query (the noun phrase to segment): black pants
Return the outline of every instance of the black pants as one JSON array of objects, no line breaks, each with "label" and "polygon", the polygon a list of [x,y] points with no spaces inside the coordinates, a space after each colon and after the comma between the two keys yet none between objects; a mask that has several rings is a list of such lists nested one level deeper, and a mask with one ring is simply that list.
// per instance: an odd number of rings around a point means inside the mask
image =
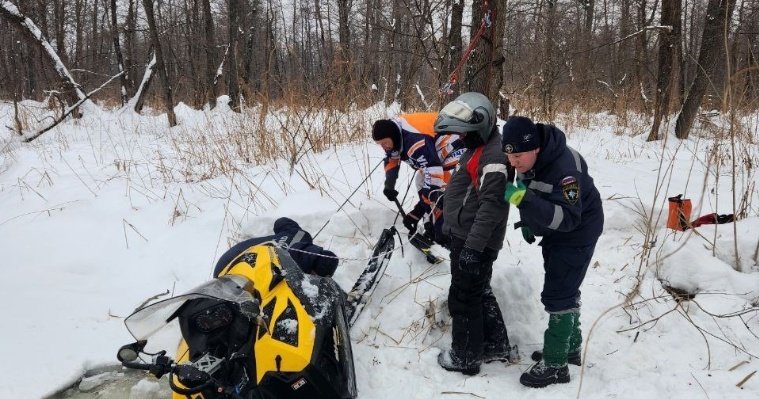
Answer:
[{"label": "black pants", "polygon": [[546,246],[542,248],[544,263],[545,276],[543,290],[541,294],[541,301],[544,305],[547,312],[551,313],[560,312],[580,307],[580,286],[583,281],[595,248],[595,242],[593,245],[576,247],[572,246]]},{"label": "black pants", "polygon": [[451,243],[451,284],[449,293],[448,304],[453,323],[452,332],[452,349],[460,359],[464,360],[466,364],[478,363],[481,358],[484,344],[493,345],[500,347],[508,344],[508,336],[499,306],[490,286],[490,282],[492,274],[492,266],[498,255],[498,251],[490,249],[485,249],[484,254],[486,259],[478,273],[470,273],[459,268],[459,257],[465,241],[453,237]]}]

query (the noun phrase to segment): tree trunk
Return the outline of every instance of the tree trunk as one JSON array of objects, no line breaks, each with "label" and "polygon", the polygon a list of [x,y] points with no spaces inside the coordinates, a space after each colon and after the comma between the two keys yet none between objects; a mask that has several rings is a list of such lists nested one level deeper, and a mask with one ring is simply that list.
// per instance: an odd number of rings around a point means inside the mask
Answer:
[{"label": "tree trunk", "polygon": [[[481,39],[474,50],[468,63],[467,74],[467,91],[474,91],[482,93],[489,97],[491,91],[491,87],[493,83],[493,60],[496,43],[498,39],[494,36],[495,30],[492,23],[497,17],[497,2],[489,2],[485,0],[477,0],[472,2],[472,22],[470,32],[470,40],[475,40],[482,26],[486,13],[490,13],[491,26],[485,28],[482,34]],[[496,105],[498,103],[496,98],[490,98]],[[490,5],[486,10],[485,4]]]},{"label": "tree trunk", "polygon": [[177,125],[176,116],[173,109],[174,105],[171,85],[169,81],[167,72],[161,47],[161,43],[158,34],[153,6],[153,0],[142,0],[150,33],[152,44],[155,52],[156,64],[156,68],[163,85],[163,93],[164,107],[166,111],[170,128]]},{"label": "tree trunk", "polygon": [[[118,71],[123,72],[125,71],[123,57],[120,44],[118,24],[117,21],[117,0],[111,0],[111,16],[112,36],[115,54],[116,56]],[[126,104],[128,97],[128,84],[129,80],[127,76],[128,71],[120,76],[121,87],[121,92],[120,94],[122,105]]]},{"label": "tree trunk", "polygon": [[84,58],[83,54],[85,45],[84,40],[84,28],[83,13],[84,5],[82,0],[76,0],[74,5],[75,31],[75,41],[72,65],[76,68],[80,68],[80,63]]},{"label": "tree trunk", "polygon": [[658,74],[654,110],[654,117],[651,131],[648,137],[647,141],[659,140],[659,129],[663,117],[669,113],[671,96],[677,87],[675,76],[679,63],[681,27],[681,5],[679,1],[666,1],[662,4],[661,15],[661,26],[673,26],[670,31],[659,30]]},{"label": "tree trunk", "polygon": [[393,0],[392,11],[392,21],[389,44],[388,58],[386,80],[386,92],[389,92],[390,98],[383,96],[384,102],[390,103],[398,99],[401,88],[399,80],[400,66],[400,60],[403,56],[400,51],[401,39],[401,20],[402,16],[401,9],[401,0]]},{"label": "tree trunk", "polygon": [[65,0],[54,0],[53,4],[55,21],[55,28],[56,50],[62,62],[66,64],[68,63],[68,58],[65,49]]},{"label": "tree trunk", "polygon": [[713,82],[718,58],[725,56],[725,33],[729,25],[731,15],[735,4],[735,0],[709,0],[706,15],[699,56],[697,73],[688,93],[676,122],[675,131],[676,137],[680,139],[687,139],[702,100],[710,82]]},{"label": "tree trunk", "polygon": [[351,54],[350,41],[349,16],[352,0],[337,0],[338,12],[338,31],[340,44],[339,45],[339,56],[337,61],[339,64],[338,71],[340,78],[339,82],[343,87],[339,88],[346,91],[351,80]]},{"label": "tree trunk", "polygon": [[562,39],[556,37],[557,19],[556,0],[547,0],[544,5],[544,14],[542,20],[542,27],[545,39],[542,50],[542,59],[540,69],[540,80],[539,89],[541,97],[543,116],[551,121],[554,115],[554,87],[559,71],[557,48],[557,40]]},{"label": "tree trunk", "polygon": [[248,18],[246,18],[247,35],[245,49],[243,79],[245,85],[254,91],[258,91],[260,89],[252,82],[254,75],[254,69],[256,56],[263,52],[257,49],[258,42],[257,40],[258,32],[259,16],[258,12],[259,6],[258,1],[254,1],[251,8]]},{"label": "tree trunk", "polygon": [[[464,0],[453,0],[451,7],[451,25],[447,45],[449,57],[449,74],[454,72],[455,69],[461,60],[462,54],[462,24],[464,4]],[[450,87],[451,91],[450,96],[453,98],[457,97],[460,93],[460,87],[458,82]],[[444,104],[446,102],[440,102]]]},{"label": "tree trunk", "polygon": [[[136,83],[134,78],[135,78],[136,73],[134,69],[134,46],[136,30],[135,13],[136,5],[133,0],[129,0],[127,14],[125,36],[124,34],[126,48],[125,67],[127,71],[127,78],[128,82],[127,86],[129,90],[134,90]],[[127,94],[131,94],[131,91]]]},{"label": "tree trunk", "polygon": [[227,80],[230,100],[229,104],[232,110],[236,112],[240,112],[240,99],[239,82],[237,74],[237,69],[239,33],[240,0],[228,0],[229,30],[229,52]]},{"label": "tree trunk", "polygon": [[505,52],[504,45],[504,35],[506,28],[506,20],[507,0],[493,0],[491,4],[493,10],[492,25],[492,50],[490,62],[492,66],[492,83],[491,81],[489,92],[485,93],[493,102],[494,106],[498,107],[502,99],[500,92],[504,81]]},{"label": "tree trunk", "polygon": [[153,78],[155,75],[155,70],[157,62],[154,50],[151,55],[149,63],[146,66],[144,74],[140,84],[135,94],[136,102],[135,100],[134,111],[140,113],[143,107],[145,98]]},{"label": "tree trunk", "polygon": [[213,19],[211,12],[209,0],[202,0],[202,4],[204,20],[206,59],[206,72],[208,96],[209,105],[210,109],[215,109],[217,98],[216,88],[214,84],[216,73],[215,49],[216,45],[214,36]]},{"label": "tree trunk", "polygon": [[192,90],[191,97],[193,106],[197,109],[203,109],[205,102],[205,89],[199,64],[202,57],[199,52],[200,28],[201,30],[199,11],[199,0],[190,0],[192,4],[187,4],[187,0],[185,0],[185,8],[189,10],[186,14],[187,29],[186,32],[188,62],[190,69],[190,79],[192,83]]}]

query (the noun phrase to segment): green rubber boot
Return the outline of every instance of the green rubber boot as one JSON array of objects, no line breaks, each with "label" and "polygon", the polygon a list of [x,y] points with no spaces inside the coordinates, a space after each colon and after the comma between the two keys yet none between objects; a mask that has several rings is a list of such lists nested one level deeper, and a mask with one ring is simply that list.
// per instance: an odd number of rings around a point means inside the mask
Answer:
[{"label": "green rubber boot", "polygon": [[573,329],[575,320],[575,313],[564,313],[562,314],[550,314],[548,327],[544,335],[544,340],[543,359],[535,364],[520,377],[520,383],[529,387],[541,388],[552,384],[561,383],[568,383],[570,380],[567,363],[568,354],[570,345],[570,338],[573,333]]},{"label": "green rubber boot", "polygon": [[573,354],[577,354],[578,357],[581,352],[582,336],[580,318],[580,313],[578,312],[576,313],[570,313],[573,317],[573,322],[572,331],[569,342],[569,348],[568,353]]}]

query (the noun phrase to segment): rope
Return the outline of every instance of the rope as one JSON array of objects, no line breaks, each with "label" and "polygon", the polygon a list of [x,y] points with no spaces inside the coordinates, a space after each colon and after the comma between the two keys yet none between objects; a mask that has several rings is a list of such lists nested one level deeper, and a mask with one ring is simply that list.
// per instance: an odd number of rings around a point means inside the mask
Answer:
[{"label": "rope", "polygon": [[[285,243],[281,243],[274,241],[264,242],[258,245],[268,245],[289,251],[292,251],[316,256],[325,258],[336,259],[339,261],[367,261],[375,259],[384,257],[388,252],[384,252],[378,255],[364,258],[355,258],[347,257],[331,256],[304,250],[293,248],[289,246]],[[392,253],[403,249],[405,245],[402,241],[400,246],[396,247],[388,253]],[[409,240],[419,234],[414,232],[414,235],[410,236]],[[400,232],[395,231],[399,238],[400,242]],[[442,258],[448,260],[450,259],[444,258]]]},{"label": "rope", "polygon": [[[368,179],[379,166],[379,165],[383,163],[383,160],[380,161],[370,172],[359,184],[340,206],[337,210],[333,215],[339,213],[343,207],[358,190]],[[327,225],[331,220],[331,216],[313,237],[315,239]]]},{"label": "rope", "polygon": [[483,1],[484,14],[479,28],[463,55],[457,66],[449,75],[448,82],[444,84],[440,90],[440,92],[446,95],[454,94],[452,88],[458,81],[460,71],[466,63],[482,37],[486,29],[490,28],[492,24],[491,15],[491,10],[489,9],[488,0]]}]

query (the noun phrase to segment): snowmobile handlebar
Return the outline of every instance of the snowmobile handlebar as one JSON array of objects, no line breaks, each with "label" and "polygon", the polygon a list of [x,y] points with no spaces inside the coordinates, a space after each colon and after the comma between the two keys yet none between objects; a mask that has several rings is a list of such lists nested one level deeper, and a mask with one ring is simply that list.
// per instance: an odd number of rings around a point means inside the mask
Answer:
[{"label": "snowmobile handlebar", "polygon": [[[144,350],[146,341],[139,341],[134,343],[125,345],[118,352],[117,357],[121,362],[122,366],[130,369],[145,370],[160,379],[163,375],[169,374],[169,383],[171,390],[179,394],[187,396],[196,394],[209,388],[225,390],[226,387],[218,385],[215,380],[207,373],[197,368],[191,364],[176,364],[173,359],[165,355],[165,351],[148,355],[156,355],[151,363],[140,362],[136,361],[140,353],[147,354]],[[174,376],[185,385],[190,385],[190,388],[177,385],[174,380]]]}]

